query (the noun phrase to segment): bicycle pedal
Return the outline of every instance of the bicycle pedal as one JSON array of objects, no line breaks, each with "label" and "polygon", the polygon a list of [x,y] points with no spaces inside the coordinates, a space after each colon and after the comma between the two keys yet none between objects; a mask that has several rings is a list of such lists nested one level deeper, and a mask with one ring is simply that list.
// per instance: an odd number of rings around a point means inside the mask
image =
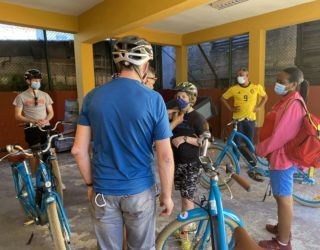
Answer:
[{"label": "bicycle pedal", "polygon": [[247,173],[249,177],[255,181],[260,182],[264,182],[264,180],[263,176],[260,172],[254,171],[248,171]]},{"label": "bicycle pedal", "polygon": [[28,226],[34,224],[35,222],[35,220],[31,219],[33,220],[26,221],[24,224],[24,226]]}]

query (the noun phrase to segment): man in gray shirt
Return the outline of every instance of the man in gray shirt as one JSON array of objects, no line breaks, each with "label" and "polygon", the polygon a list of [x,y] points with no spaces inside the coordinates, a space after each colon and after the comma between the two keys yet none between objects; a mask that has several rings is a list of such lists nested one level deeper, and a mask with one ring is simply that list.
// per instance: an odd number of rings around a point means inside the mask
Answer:
[{"label": "man in gray shirt", "polygon": [[[26,82],[28,86],[27,90],[19,94],[15,99],[13,103],[15,107],[15,117],[17,121],[25,123],[32,123],[38,126],[43,127],[50,125],[49,121],[53,118],[54,114],[52,106],[53,102],[48,94],[40,90],[41,84],[42,75],[40,71],[36,69],[30,69],[25,72],[24,77]],[[29,146],[30,147],[39,143],[43,144],[46,143],[46,133],[42,132],[37,128],[30,128],[25,130],[25,139]]]}]

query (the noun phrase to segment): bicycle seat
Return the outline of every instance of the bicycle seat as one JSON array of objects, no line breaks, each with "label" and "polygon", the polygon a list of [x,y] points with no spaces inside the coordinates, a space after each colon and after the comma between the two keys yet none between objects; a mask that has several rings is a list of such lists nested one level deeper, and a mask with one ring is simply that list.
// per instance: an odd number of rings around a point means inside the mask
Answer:
[{"label": "bicycle seat", "polygon": [[12,163],[17,163],[22,162],[33,157],[32,155],[21,154],[17,154],[15,155],[11,155],[7,157],[8,161]]},{"label": "bicycle seat", "polygon": [[42,149],[42,145],[39,143],[36,144],[30,147],[31,151],[34,152],[41,151]]},{"label": "bicycle seat", "polygon": [[256,242],[252,239],[251,238],[246,231],[246,230],[241,227],[237,227],[234,232],[235,246],[234,250],[262,250],[264,249],[259,246],[258,246]]}]

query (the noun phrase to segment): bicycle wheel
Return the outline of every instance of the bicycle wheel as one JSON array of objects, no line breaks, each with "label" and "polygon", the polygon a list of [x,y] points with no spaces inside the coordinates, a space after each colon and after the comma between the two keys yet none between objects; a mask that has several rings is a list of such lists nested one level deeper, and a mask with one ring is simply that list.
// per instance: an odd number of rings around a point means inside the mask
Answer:
[{"label": "bicycle wheel", "polygon": [[[222,153],[224,146],[214,144],[208,149],[207,154],[211,159],[213,163],[213,165],[217,171],[219,175],[219,185],[220,189],[225,189],[226,187],[226,183],[231,186],[233,183],[233,179],[231,178],[231,174],[228,170],[227,172],[226,166],[227,166],[233,170],[230,172],[236,172],[236,162],[232,155],[228,150],[223,156]],[[211,173],[209,172],[202,171],[202,173],[200,177],[200,183],[204,188],[209,189],[210,187],[210,181]]]},{"label": "bicycle wheel", "polygon": [[61,202],[63,203],[63,190],[62,179],[60,170],[59,165],[57,159],[52,159],[54,160],[49,160],[49,164],[51,165],[53,183],[55,187],[55,191],[57,192],[60,197]]},{"label": "bicycle wheel", "polygon": [[[202,217],[195,218],[182,222],[176,220],[172,222],[163,229],[158,236],[156,242],[156,250],[183,249],[193,250],[208,249],[212,249],[210,237],[208,239],[204,239],[204,234],[206,230],[208,221],[208,216],[204,216]],[[225,226],[226,234],[228,249],[232,249],[234,246],[233,232],[237,225],[235,222],[225,217]],[[185,229],[191,226],[193,230]],[[185,232],[182,234],[179,232]]]},{"label": "bicycle wheel", "polygon": [[298,170],[298,172],[294,174],[293,195],[293,199],[298,203],[305,206],[312,207],[320,207],[320,169],[314,168],[313,167],[308,169],[308,171],[304,172],[300,170]]},{"label": "bicycle wheel", "polygon": [[34,194],[32,192],[32,188],[33,188],[31,183],[25,183],[22,177],[20,172],[15,168],[12,168],[12,172],[15,184],[16,193],[20,208],[23,213],[26,220],[33,218],[32,213],[31,214],[32,209],[30,205],[30,196]]},{"label": "bicycle wheel", "polygon": [[60,220],[59,221],[58,210],[58,206],[56,202],[55,202],[48,204],[47,209],[48,218],[49,222],[49,226],[52,237],[54,244],[54,249],[57,250],[65,250],[69,248],[68,246],[68,242],[65,241]]}]

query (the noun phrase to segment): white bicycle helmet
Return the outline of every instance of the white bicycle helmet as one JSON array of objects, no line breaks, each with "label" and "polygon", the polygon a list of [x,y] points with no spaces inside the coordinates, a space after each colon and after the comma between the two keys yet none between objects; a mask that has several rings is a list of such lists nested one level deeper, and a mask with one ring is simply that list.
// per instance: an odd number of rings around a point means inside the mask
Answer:
[{"label": "white bicycle helmet", "polygon": [[122,62],[125,66],[129,66],[131,64],[138,66],[140,66],[144,64],[150,60],[153,60],[153,52],[151,44],[144,39],[136,36],[127,36],[123,38],[119,40],[118,40],[114,46],[113,58],[115,63],[117,64]]}]

